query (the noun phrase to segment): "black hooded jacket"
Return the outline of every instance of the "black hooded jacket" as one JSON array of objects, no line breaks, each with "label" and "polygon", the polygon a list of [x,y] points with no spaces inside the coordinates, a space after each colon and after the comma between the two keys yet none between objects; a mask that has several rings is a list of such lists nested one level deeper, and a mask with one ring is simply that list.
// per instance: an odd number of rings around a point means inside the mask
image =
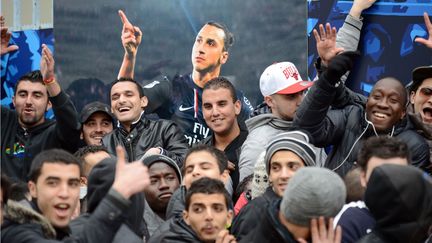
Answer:
[{"label": "black hooded jacket", "polygon": [[[344,176],[352,167],[364,140],[371,136],[375,136],[371,123],[366,119],[365,108],[366,100],[354,102],[342,102],[346,106],[337,106],[337,110],[333,105],[340,93],[350,95],[350,93],[344,92],[345,86],[341,85],[337,87],[330,84],[322,75],[313,85],[296,112],[294,120],[294,125],[303,129],[311,134],[311,142],[318,147],[325,147],[333,144],[332,152],[328,155],[326,162],[326,167],[334,170],[340,175]],[[390,135],[398,138],[407,144],[410,151],[412,164],[427,171],[430,164],[429,147],[424,138],[415,131],[411,120],[407,116],[393,126],[393,130]]]},{"label": "black hooded jacket", "polygon": [[160,241],[158,242],[169,243],[183,242],[188,243],[195,243],[201,242],[196,234],[185,222],[182,217],[176,217],[171,221],[169,226],[170,230],[165,232],[161,235],[159,239]]},{"label": "black hooded jacket", "polygon": [[256,222],[257,226],[246,235],[242,239],[237,242],[242,243],[254,243],[252,242],[261,243],[273,243],[278,242],[293,243],[297,243],[298,241],[294,239],[294,236],[288,230],[280,221],[278,216],[281,199],[272,202],[268,206],[263,212],[260,219]]},{"label": "black hooded jacket", "polygon": [[119,193],[114,190],[110,190],[102,200],[97,208],[92,215],[81,225],[83,231],[77,232],[70,232],[69,228],[60,229],[53,227],[47,219],[40,212],[35,203],[31,204],[32,208],[28,208],[9,200],[5,212],[5,220],[1,227],[1,242],[21,243],[64,242],[78,242],[82,243],[105,242],[112,242],[115,234],[124,220],[122,213],[125,212],[129,205],[129,201],[121,197]]},{"label": "black hooded jacket", "polygon": [[52,108],[56,117],[56,121],[52,120],[46,120],[41,124],[26,130],[19,125],[17,112],[6,107],[1,106],[1,171],[11,178],[26,182],[32,159],[39,153],[44,150],[54,148],[61,148],[73,153],[78,149],[80,138],[80,125],[77,112],[72,102],[66,94],[62,91],[57,96],[48,98],[52,104]]},{"label": "black hooded jacket", "polygon": [[414,243],[419,242],[425,242],[428,237],[428,231],[432,224],[432,178],[422,171],[414,167],[389,164],[385,164],[374,169],[369,180],[365,194],[365,203],[376,220],[376,224],[371,233],[362,238],[359,242],[383,242],[402,243],[409,242]]},{"label": "black hooded jacket", "polygon": [[232,225],[231,232],[236,238],[237,240],[241,240],[247,234],[255,229],[261,223],[262,216],[272,202],[280,199],[280,197],[273,191],[272,186],[268,187],[263,195],[252,200],[240,210],[239,214],[235,217]]},{"label": "black hooded jacket", "polygon": [[[84,223],[88,221],[90,217],[94,212],[111,187],[114,181],[115,174],[116,160],[112,158],[108,158],[103,160],[94,167],[89,175],[87,196],[88,200],[88,212],[82,215],[70,223],[70,226],[74,234],[83,230]],[[144,221],[142,217],[144,210],[144,202],[145,198],[143,192],[130,197],[131,205],[123,216],[127,219],[124,222],[114,238],[113,242],[137,242],[142,241],[144,236],[148,240],[149,235]]]}]

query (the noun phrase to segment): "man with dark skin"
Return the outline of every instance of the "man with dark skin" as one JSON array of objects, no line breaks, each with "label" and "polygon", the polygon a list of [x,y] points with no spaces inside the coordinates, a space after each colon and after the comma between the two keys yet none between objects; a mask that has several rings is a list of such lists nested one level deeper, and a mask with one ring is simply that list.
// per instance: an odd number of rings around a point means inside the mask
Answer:
[{"label": "man with dark skin", "polygon": [[151,236],[156,229],[166,220],[166,210],[169,202],[175,190],[179,188],[181,180],[181,171],[174,161],[168,157],[163,155],[151,155],[143,159],[144,164],[148,166],[150,179],[150,185],[145,189],[146,207],[144,211],[144,217],[150,236]]},{"label": "man with dark skin", "polygon": [[379,80],[373,88],[365,104],[351,104],[335,109],[329,109],[332,101],[335,97],[336,93],[345,88],[340,81],[342,76],[348,71],[352,69],[354,60],[357,54],[352,52],[344,52],[332,58],[327,69],[314,84],[295,115],[294,124],[309,132],[314,139],[313,144],[318,147],[334,145],[326,161],[326,167],[332,169],[342,176],[352,169],[358,152],[366,138],[373,136],[386,135],[398,138],[407,144],[411,153],[412,165],[425,169],[430,165],[429,158],[428,144],[420,135],[413,130],[410,120],[405,118],[407,98],[407,94],[402,83],[397,79],[389,77]]}]

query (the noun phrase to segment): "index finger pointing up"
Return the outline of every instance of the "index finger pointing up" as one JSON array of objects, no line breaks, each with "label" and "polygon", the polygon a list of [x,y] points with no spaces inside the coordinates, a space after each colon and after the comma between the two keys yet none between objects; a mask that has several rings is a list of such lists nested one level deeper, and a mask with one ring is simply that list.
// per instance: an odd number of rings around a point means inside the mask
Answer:
[{"label": "index finger pointing up", "polygon": [[122,10],[119,10],[118,13],[120,17],[123,24],[130,24],[130,23],[125,14]]}]

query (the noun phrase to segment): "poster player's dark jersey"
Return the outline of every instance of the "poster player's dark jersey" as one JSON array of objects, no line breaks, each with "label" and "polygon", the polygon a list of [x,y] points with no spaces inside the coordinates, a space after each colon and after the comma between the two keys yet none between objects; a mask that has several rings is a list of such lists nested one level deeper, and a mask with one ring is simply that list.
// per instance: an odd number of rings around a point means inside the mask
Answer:
[{"label": "poster player's dark jersey", "polygon": [[[170,119],[177,123],[184,133],[188,141],[189,145],[196,143],[212,134],[206,124],[202,114],[202,93],[203,89],[195,84],[192,79],[191,74],[188,75],[176,76],[170,83],[170,89],[168,100],[153,110],[161,118],[166,119]],[[236,89],[237,97],[242,103],[242,109],[238,119],[240,122],[244,122],[249,116],[253,109],[248,99],[244,96],[242,92]],[[164,81],[155,81],[148,85],[144,86],[144,91],[147,95],[151,89],[165,89],[169,86],[163,84],[163,82],[170,82],[166,80]],[[149,101],[149,105],[152,105],[152,99],[157,99],[161,97],[150,91]],[[166,92],[165,94],[161,96],[166,96]]]}]

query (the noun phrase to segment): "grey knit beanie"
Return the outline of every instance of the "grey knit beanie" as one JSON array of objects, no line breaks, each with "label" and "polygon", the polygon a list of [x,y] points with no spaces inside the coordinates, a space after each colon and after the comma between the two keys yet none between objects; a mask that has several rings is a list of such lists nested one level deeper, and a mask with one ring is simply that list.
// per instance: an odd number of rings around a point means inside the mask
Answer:
[{"label": "grey knit beanie", "polygon": [[270,162],[271,158],[277,151],[282,150],[288,150],[294,153],[301,158],[306,166],[316,166],[316,161],[315,150],[309,142],[308,135],[300,131],[292,131],[290,132],[280,133],[270,140],[270,142],[266,149],[265,162],[267,174],[270,170]]},{"label": "grey knit beanie", "polygon": [[334,172],[326,168],[310,167],[303,167],[297,171],[295,175],[290,180],[284,192],[283,198],[280,206],[280,210],[288,221],[299,226],[309,226],[311,219],[323,216],[326,218],[336,216],[337,214],[342,208],[345,202],[346,194],[346,189],[343,180]]}]

